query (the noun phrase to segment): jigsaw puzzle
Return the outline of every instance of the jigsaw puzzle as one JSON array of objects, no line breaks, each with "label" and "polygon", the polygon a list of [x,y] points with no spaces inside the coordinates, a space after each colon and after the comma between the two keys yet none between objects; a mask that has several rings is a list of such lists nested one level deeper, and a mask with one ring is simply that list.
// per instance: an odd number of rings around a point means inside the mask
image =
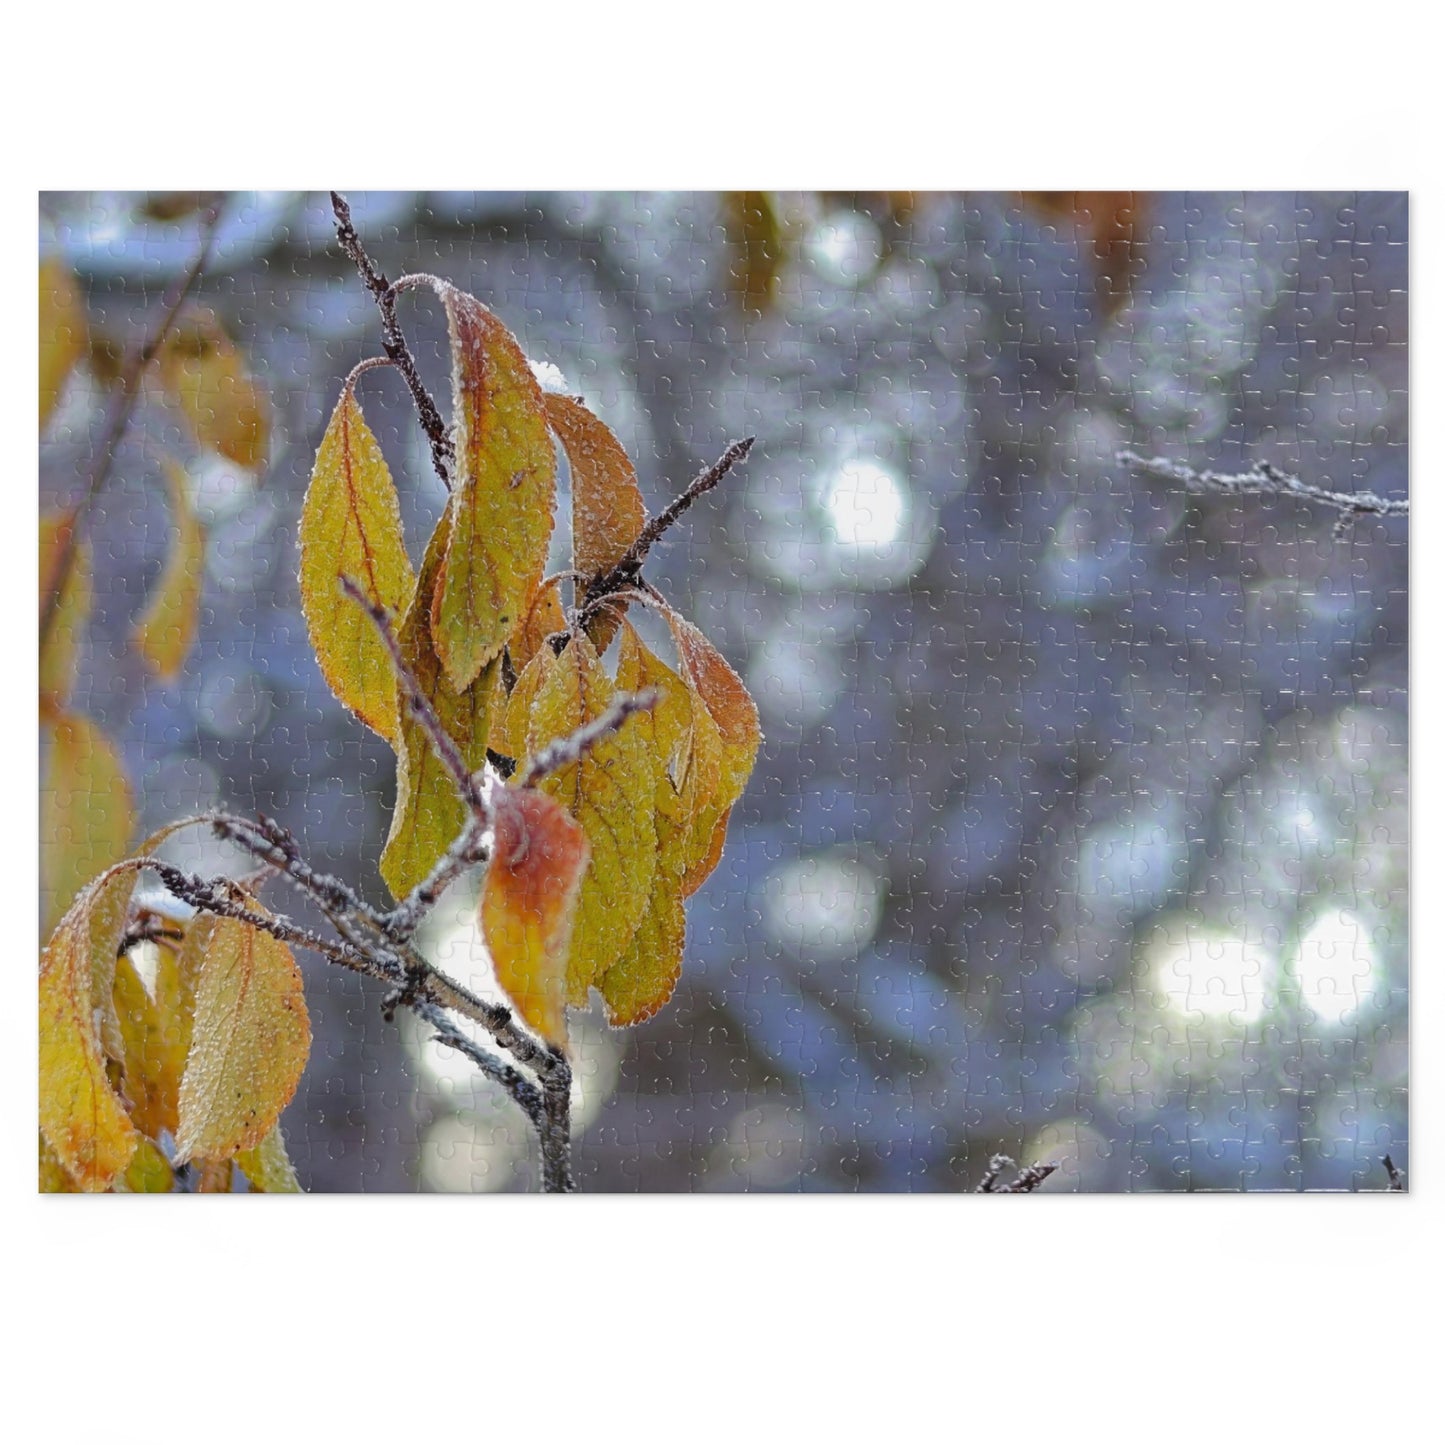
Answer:
[{"label": "jigsaw puzzle", "polygon": [[1407,199],[1402,193],[462,193],[43,193],[40,198],[40,1188],[58,1191],[1371,1191],[1404,1189],[1407,1168]]}]

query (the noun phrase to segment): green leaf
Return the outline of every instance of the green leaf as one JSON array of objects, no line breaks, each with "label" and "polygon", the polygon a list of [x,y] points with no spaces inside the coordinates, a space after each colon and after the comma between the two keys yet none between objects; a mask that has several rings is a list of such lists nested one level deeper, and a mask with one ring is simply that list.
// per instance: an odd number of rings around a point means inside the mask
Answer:
[{"label": "green leaf", "polygon": [[397,685],[389,656],[370,617],[340,590],[339,576],[351,576],[368,598],[399,615],[406,610],[415,592],[415,578],[405,549],[397,494],[384,457],[349,383],[343,390],[320,445],[300,518],[300,591],[302,608],[321,671],[336,697],[374,731],[395,743],[398,728]]},{"label": "green leaf", "polygon": [[88,348],[85,310],[71,273],[57,257],[40,262],[39,274],[39,425],[43,429],[74,366]]},{"label": "green leaf", "polygon": [[[409,708],[400,707],[396,804],[379,868],[394,897],[401,898],[424,879],[459,834],[467,814],[449,773],[437,758],[426,733]],[[479,769],[485,760],[490,722],[500,677],[500,660],[494,660],[460,695],[449,686],[432,642],[428,597],[439,574],[449,526],[444,518],[431,539],[413,600],[398,632],[401,652],[471,770]]]},{"label": "green leaf", "polygon": [[284,1138],[278,1123],[254,1148],[242,1151],[236,1155],[235,1162],[247,1179],[254,1192],[275,1193],[298,1193],[302,1191],[286,1149]]},{"label": "green leaf", "polygon": [[[580,762],[547,777],[539,785],[581,824],[591,848],[591,861],[581,886],[567,970],[567,1002],[576,1007],[585,1006],[589,988],[622,956],[646,911],[657,859],[653,774],[646,736],[635,727],[635,716],[590,751]],[[590,641],[574,636],[559,656],[544,646],[517,682],[508,705],[507,733],[513,757],[535,756],[548,743],[571,734],[606,711],[615,690]]]},{"label": "green leaf", "polygon": [[118,897],[127,901],[134,880],[131,865],[121,865],[86,885],[57,925],[43,953],[39,981],[39,1124],[48,1145],[76,1187],[87,1192],[105,1191],[130,1161],[140,1138],[110,1084],[95,1015],[94,956],[108,950],[112,965],[124,926],[125,906],[115,907]]},{"label": "green leaf", "polygon": [[[74,551],[49,630],[41,645],[39,667],[41,700],[59,708],[67,703],[74,685],[76,657],[91,610],[91,555],[88,545],[82,540]],[[63,552],[75,522],[74,509],[40,518],[39,603],[42,611],[57,581]]]},{"label": "green leaf", "polygon": [[[209,1161],[223,1160],[261,1143],[295,1093],[309,1052],[311,1034],[300,972],[287,946],[268,933],[232,918],[219,918],[214,921],[197,989],[193,1037],[180,1089],[177,1164],[194,1157]],[[260,904],[248,898],[250,910],[265,913]]]},{"label": "green leaf", "polygon": [[129,785],[113,745],[93,723],[78,714],[54,713],[42,717],[42,742],[48,746],[41,791],[41,871],[46,927],[50,927],[87,881],[124,856],[133,826]]},{"label": "green leaf", "polygon": [[558,802],[539,791],[507,787],[492,792],[494,843],[480,901],[481,924],[498,980],[525,1022],[551,1044],[566,1047],[566,973],[579,893],[590,854],[586,833]]},{"label": "green leaf", "polygon": [[149,1139],[142,1136],[128,1167],[117,1180],[114,1187],[116,1192],[137,1193],[171,1193],[175,1176],[162,1151]]},{"label": "green leaf", "polygon": [[132,635],[135,647],[146,662],[161,678],[174,679],[179,673],[194,640],[198,622],[204,571],[205,535],[192,507],[186,473],[177,463],[168,459],[165,468],[171,508],[170,550],[154,592]]},{"label": "green leaf", "polygon": [[555,459],[540,388],[519,345],[505,326],[473,297],[444,284],[439,289],[447,314],[451,344],[456,459],[445,560],[431,603],[431,634],[453,690],[460,693],[475,680],[482,667],[500,654],[542,577],[553,523]]}]

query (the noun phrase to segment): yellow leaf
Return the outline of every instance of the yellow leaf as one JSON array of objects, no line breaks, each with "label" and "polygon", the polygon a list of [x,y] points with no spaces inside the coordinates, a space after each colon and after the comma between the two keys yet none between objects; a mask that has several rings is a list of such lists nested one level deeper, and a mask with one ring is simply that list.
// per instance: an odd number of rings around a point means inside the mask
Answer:
[{"label": "yellow leaf", "polygon": [[508,645],[513,667],[520,674],[528,665],[548,636],[569,629],[560,599],[560,579],[555,577],[544,580],[525,611],[523,624],[512,637]]},{"label": "yellow leaf", "polygon": [[527,1024],[556,1046],[566,1047],[566,972],[578,896],[590,853],[586,834],[558,802],[533,789],[498,788],[492,794],[494,844],[480,902],[481,921],[498,980]]},{"label": "yellow leaf", "polygon": [[165,1156],[150,1139],[142,1137],[128,1167],[115,1183],[115,1191],[130,1193],[158,1193],[171,1192],[174,1178],[173,1172]]},{"label": "yellow leaf", "polygon": [[[606,573],[619,563],[643,529],[648,517],[632,462],[612,431],[581,403],[563,395],[549,394],[544,397],[548,420],[567,454],[571,476],[573,567],[589,579]],[[586,628],[600,654],[606,651],[626,606],[620,603],[596,613]]]},{"label": "yellow leaf", "polygon": [[159,356],[159,371],[165,389],[178,402],[198,442],[247,468],[257,467],[266,457],[268,427],[261,395],[240,353],[213,315],[196,312],[172,329]]},{"label": "yellow leaf", "polygon": [[[426,733],[407,706],[400,708],[396,803],[379,871],[398,900],[424,879],[461,831],[467,813],[449,774],[437,758]],[[415,594],[398,633],[402,653],[471,771],[479,769],[485,760],[491,715],[500,677],[500,659],[493,661],[461,695],[450,687],[433,646],[427,599],[440,570],[449,526],[445,517],[431,539]]]},{"label": "yellow leaf", "polygon": [[723,851],[731,810],[727,807],[718,817],[708,838],[706,848],[697,861],[689,866],[683,880],[682,888],[683,898],[692,896],[716,867]]},{"label": "yellow leaf", "polygon": [[[41,700],[64,707],[74,685],[76,657],[91,610],[91,556],[89,546],[82,540],[75,549],[49,629],[41,644],[39,668]],[[63,552],[76,518],[73,510],[40,518],[39,604],[43,618],[45,606],[56,584]]]},{"label": "yellow leaf", "polygon": [[192,507],[186,473],[177,463],[167,460],[165,467],[171,507],[170,551],[147,608],[133,630],[134,646],[153,671],[164,679],[176,678],[192,645],[198,623],[205,559],[205,535]]},{"label": "yellow leaf", "polygon": [[[297,1088],[308,1055],[311,1036],[300,972],[287,946],[265,932],[228,917],[215,920],[197,990],[193,1036],[179,1095],[178,1164],[194,1157],[209,1161],[224,1160],[259,1143],[275,1124]],[[250,910],[264,912],[259,903],[248,900]]]},{"label": "yellow leaf", "polygon": [[50,926],[88,880],[124,855],[132,829],[130,792],[120,761],[107,737],[87,719],[77,714],[53,713],[42,720],[42,740],[49,743],[41,790],[41,852],[45,926]]},{"label": "yellow leaf", "polygon": [[343,391],[321,442],[300,518],[300,590],[302,607],[321,670],[334,694],[369,727],[394,743],[398,725],[396,678],[389,657],[370,617],[341,591],[338,576],[349,575],[371,601],[401,615],[412,601],[416,581],[405,550],[399,506],[392,478],[378,443],[366,423],[350,384]]},{"label": "yellow leaf", "polygon": [[67,1173],[54,1152],[46,1142],[43,1131],[39,1131],[39,1193],[70,1193],[79,1192],[78,1188]]},{"label": "yellow leaf", "polygon": [[123,957],[116,962],[113,987],[115,1007],[122,1044],[123,1089],[132,1119],[140,1130],[154,1139],[164,1132],[177,1133],[179,1090],[186,1059],[179,1022],[173,1015],[163,1015],[156,1001],[151,998],[130,957]]},{"label": "yellow leaf", "polygon": [[302,1191],[286,1149],[279,1123],[254,1148],[237,1153],[235,1162],[247,1179],[254,1192],[277,1193],[298,1193]]},{"label": "yellow leaf", "polygon": [[679,887],[680,880],[672,873],[664,882],[660,872],[652,890],[647,909],[625,953],[599,980],[598,986],[604,1001],[608,1022],[616,1028],[640,1023],[660,1010],[671,997],[681,972],[685,946],[685,915]]},{"label": "yellow leaf", "polygon": [[39,265],[39,425],[43,429],[74,366],[88,347],[85,310],[71,273],[58,258],[50,258]]},{"label": "yellow leaf", "polygon": [[77,1187],[88,1192],[104,1191],[130,1161],[140,1139],[110,1085],[95,1019],[93,954],[107,948],[113,961],[124,924],[125,910],[112,907],[116,892],[128,894],[133,872],[129,867],[109,871],[85,886],[54,931],[42,955],[39,983],[39,1122],[47,1143]]},{"label": "yellow leaf", "polygon": [[[657,859],[653,775],[646,735],[636,730],[634,717],[575,764],[544,779],[539,785],[581,824],[591,848],[591,860],[580,891],[567,972],[567,1002],[573,1006],[585,1006],[590,986],[621,957],[646,910]],[[590,641],[574,636],[559,656],[544,646],[517,683],[508,705],[507,733],[515,757],[535,756],[548,742],[568,735],[605,711],[615,691]]]},{"label": "yellow leaf", "polygon": [[523,352],[507,328],[472,296],[442,285],[451,343],[456,458],[446,555],[431,605],[432,637],[454,691],[465,690],[485,664],[498,656],[523,617],[523,609],[541,580],[553,523],[555,459],[539,386]]}]

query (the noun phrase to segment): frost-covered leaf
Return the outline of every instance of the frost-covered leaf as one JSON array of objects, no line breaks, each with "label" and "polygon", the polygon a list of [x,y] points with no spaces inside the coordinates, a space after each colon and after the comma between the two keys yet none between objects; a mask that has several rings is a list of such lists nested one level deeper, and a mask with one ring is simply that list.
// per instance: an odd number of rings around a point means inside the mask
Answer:
[{"label": "frost-covered leaf", "polygon": [[278,1123],[269,1131],[259,1144],[236,1155],[235,1162],[245,1176],[254,1192],[277,1193],[300,1193],[301,1188],[286,1149],[283,1135]]},{"label": "frost-covered leaf", "polygon": [[757,708],[742,680],[708,639],[697,628],[673,611],[668,616],[684,677],[702,700],[717,725],[722,745],[722,773],[720,796],[724,807],[730,807],[741,795],[751,773],[762,739]]},{"label": "frost-covered leaf", "polygon": [[[556,393],[545,396],[548,420],[567,454],[571,478],[573,566],[588,579],[603,574],[620,562],[647,522],[647,514],[633,465],[614,433],[580,402]],[[608,647],[623,611],[621,605],[597,612],[587,628],[600,654]]]},{"label": "frost-covered leaf", "polygon": [[[74,552],[50,626],[41,643],[39,665],[40,699],[64,707],[74,686],[76,657],[91,610],[91,553],[88,545],[81,540]],[[47,602],[56,584],[65,548],[76,519],[73,509],[40,518],[39,593],[42,618]]]},{"label": "frost-covered leaf", "polygon": [[494,843],[480,903],[482,927],[498,980],[527,1024],[555,1046],[566,1046],[566,973],[578,897],[590,852],[586,834],[560,803],[536,790],[498,787],[492,794]]},{"label": "frost-covered leaf", "polygon": [[108,950],[112,966],[125,922],[125,907],[115,907],[118,896],[128,901],[134,873],[128,868],[112,869],[85,885],[56,927],[42,955],[39,983],[39,1109],[41,1130],[51,1150],[77,1187],[88,1192],[104,1191],[130,1161],[140,1138],[110,1084],[98,1025],[94,959]]},{"label": "frost-covered leaf", "polygon": [[[422,881],[458,835],[465,820],[465,809],[451,777],[436,756],[424,729],[404,703],[400,708],[396,803],[380,865],[381,874],[398,900]],[[438,714],[445,730],[457,745],[469,769],[478,770],[485,760],[491,716],[498,693],[500,659],[488,664],[474,682],[458,695],[447,681],[432,642],[428,597],[439,574],[448,531],[445,517],[431,538],[414,597],[397,635],[403,655]]]},{"label": "frost-covered leaf", "polygon": [[40,1193],[71,1193],[80,1192],[78,1187],[66,1172],[58,1157],[46,1141],[43,1131],[39,1131],[38,1178],[38,1189]]},{"label": "frost-covered leaf", "polygon": [[74,366],[88,348],[85,310],[71,273],[60,259],[51,258],[41,262],[39,270],[39,425],[43,429]]},{"label": "frost-covered leaf", "polygon": [[682,893],[684,898],[689,897],[698,890],[720,861],[724,846],[731,811],[730,807],[722,810],[714,823],[705,848],[700,854],[697,862],[690,864],[683,878]]},{"label": "frost-covered leaf", "polygon": [[151,669],[164,679],[176,678],[194,641],[198,621],[204,570],[205,540],[203,529],[194,512],[185,472],[176,462],[167,459],[165,468],[171,511],[170,547],[164,567],[148,604],[133,633],[134,644]]},{"label": "frost-covered leaf", "polygon": [[519,675],[536,654],[548,636],[567,630],[567,623],[560,599],[560,578],[553,577],[543,581],[526,610],[523,624],[512,637],[508,645],[513,666]]},{"label": "frost-covered leaf", "polygon": [[[193,1036],[179,1095],[178,1164],[194,1157],[210,1161],[227,1159],[258,1144],[272,1128],[296,1091],[308,1055],[311,1037],[300,972],[288,948],[270,934],[234,919],[218,918],[213,926],[197,989]],[[248,900],[250,910],[264,914],[261,904]]]},{"label": "frost-covered leaf", "polygon": [[475,298],[445,284],[439,289],[447,312],[451,344],[456,458],[446,554],[431,605],[432,636],[453,690],[461,691],[474,681],[482,667],[501,653],[542,576],[553,523],[555,458],[539,385],[525,356],[509,330]]},{"label": "frost-covered leaf", "polygon": [[172,1192],[174,1174],[169,1163],[159,1148],[149,1138],[143,1137],[138,1142],[137,1149],[125,1171],[117,1180],[114,1187],[116,1192],[135,1193],[159,1193]]},{"label": "frost-covered leaf", "polygon": [[[592,749],[582,760],[542,780],[540,788],[563,805],[582,826],[591,848],[591,861],[582,883],[567,970],[567,1003],[585,1007],[590,986],[621,957],[644,914],[657,861],[653,774],[646,736],[635,728],[635,717]],[[573,637],[559,656],[544,646],[515,685],[508,707],[507,732],[510,754],[520,760],[537,754],[546,744],[570,734],[606,711],[615,690],[593,647],[585,637]]]},{"label": "frost-covered leaf", "polygon": [[390,659],[370,617],[341,591],[338,578],[349,575],[370,599],[400,616],[411,602],[416,581],[405,550],[399,505],[392,478],[378,443],[366,423],[350,384],[344,388],[320,445],[299,522],[301,605],[321,671],[336,697],[372,729],[394,743],[398,725],[396,680]]},{"label": "frost-covered leaf", "polygon": [[88,880],[124,856],[133,826],[130,792],[120,760],[108,738],[89,720],[77,714],[51,712],[41,718],[42,743],[48,745],[41,790],[41,854],[45,925],[50,926]]},{"label": "frost-covered leaf", "polygon": [[685,918],[679,879],[671,873],[664,879],[660,866],[644,915],[623,956],[604,973],[597,984],[605,1005],[608,1022],[617,1028],[640,1023],[655,1014],[670,1000],[681,973],[685,948]]},{"label": "frost-covered leaf", "polygon": [[159,356],[159,373],[166,391],[178,402],[198,442],[249,469],[266,460],[268,424],[261,394],[241,354],[214,316],[194,312],[172,329]]},{"label": "frost-covered leaf", "polygon": [[152,1139],[167,1131],[174,1135],[178,1127],[179,1088],[186,1061],[183,1033],[176,1015],[163,1015],[156,1001],[152,999],[130,957],[121,958],[116,962],[113,987],[115,1010],[122,1042],[122,1088],[129,1105],[132,1121]]}]

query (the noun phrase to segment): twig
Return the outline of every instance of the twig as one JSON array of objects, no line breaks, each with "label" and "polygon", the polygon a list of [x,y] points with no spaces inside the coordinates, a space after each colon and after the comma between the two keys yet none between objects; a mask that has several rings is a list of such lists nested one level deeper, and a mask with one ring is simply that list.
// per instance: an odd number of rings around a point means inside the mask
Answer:
[{"label": "twig", "polygon": [[[1037,1164],[1024,1168],[1019,1168],[1011,1157],[1003,1154],[995,1154],[990,1160],[984,1175],[974,1192],[1027,1193],[1035,1191],[1059,1166],[1055,1164]],[[1009,1183],[1000,1186],[998,1182],[1004,1171],[1010,1168],[1017,1169],[1016,1177]]]},{"label": "twig", "polygon": [[755,443],[756,437],[748,437],[731,443],[719,459],[701,472],[687,488],[662,512],[649,521],[621,559],[611,570],[592,580],[586,589],[582,616],[586,617],[602,598],[634,583],[652,547],[698,499],[717,486],[733,467],[747,456]]},{"label": "twig", "polygon": [[657,689],[648,688],[636,693],[618,695],[603,713],[571,734],[554,740],[534,756],[517,778],[516,787],[533,787],[545,777],[579,761],[602,740],[618,730],[632,714],[653,708],[660,698]]},{"label": "twig", "polygon": [[121,372],[119,388],[106,419],[85,493],[75,508],[71,526],[56,561],[53,580],[42,609],[40,627],[41,647],[48,641],[77,554],[84,526],[93,504],[109,478],[119,444],[139,398],[144,371],[162,347],[176,319],[209,260],[223,208],[220,202],[210,208],[202,223],[201,248],[184,274],[172,285],[163,302],[160,320],[141,344],[131,354]]},{"label": "twig", "polygon": [[1393,1162],[1391,1156],[1387,1154],[1381,1161],[1390,1180],[1388,1192],[1405,1192],[1405,1176]]},{"label": "twig", "polygon": [[1345,536],[1356,517],[1363,515],[1393,516],[1409,514],[1409,499],[1387,499],[1373,492],[1338,492],[1305,482],[1264,461],[1257,462],[1247,472],[1231,474],[1207,470],[1201,471],[1164,457],[1147,458],[1129,449],[1116,451],[1116,460],[1157,477],[1179,483],[1193,493],[1232,496],[1256,495],[1287,497],[1328,507],[1339,513],[1333,532],[1337,539]]},{"label": "twig", "polygon": [[406,693],[407,704],[424,729],[438,758],[451,775],[462,799],[477,817],[485,821],[490,816],[478,783],[469,771],[455,743],[447,733],[437,713],[405,659],[391,622],[389,610],[370,600],[351,576],[341,575],[339,581],[343,592],[366,612],[376,627],[391,658],[394,669]]},{"label": "twig", "polygon": [[382,344],[387,356],[400,370],[411,392],[422,428],[427,437],[435,470],[449,491],[451,486],[450,464],[455,460],[455,451],[437,406],[421,380],[414,357],[405,340],[396,316],[397,290],[372,263],[353,225],[349,205],[339,193],[332,191],[330,197],[335,217],[338,241],[343,251],[353,262],[377,304],[382,319]]},{"label": "twig", "polygon": [[422,918],[452,883],[470,868],[488,857],[483,828],[475,817],[469,816],[466,826],[424,879],[388,913],[382,916],[381,923],[388,937],[397,942],[404,942],[413,935]]},{"label": "twig", "polygon": [[523,1110],[540,1135],[545,1126],[543,1098],[538,1088],[510,1065],[499,1059],[454,1026],[439,1007],[428,1002],[418,1001],[413,1007],[415,1012],[435,1030],[435,1040],[460,1052],[475,1064],[482,1073],[500,1084]]}]

